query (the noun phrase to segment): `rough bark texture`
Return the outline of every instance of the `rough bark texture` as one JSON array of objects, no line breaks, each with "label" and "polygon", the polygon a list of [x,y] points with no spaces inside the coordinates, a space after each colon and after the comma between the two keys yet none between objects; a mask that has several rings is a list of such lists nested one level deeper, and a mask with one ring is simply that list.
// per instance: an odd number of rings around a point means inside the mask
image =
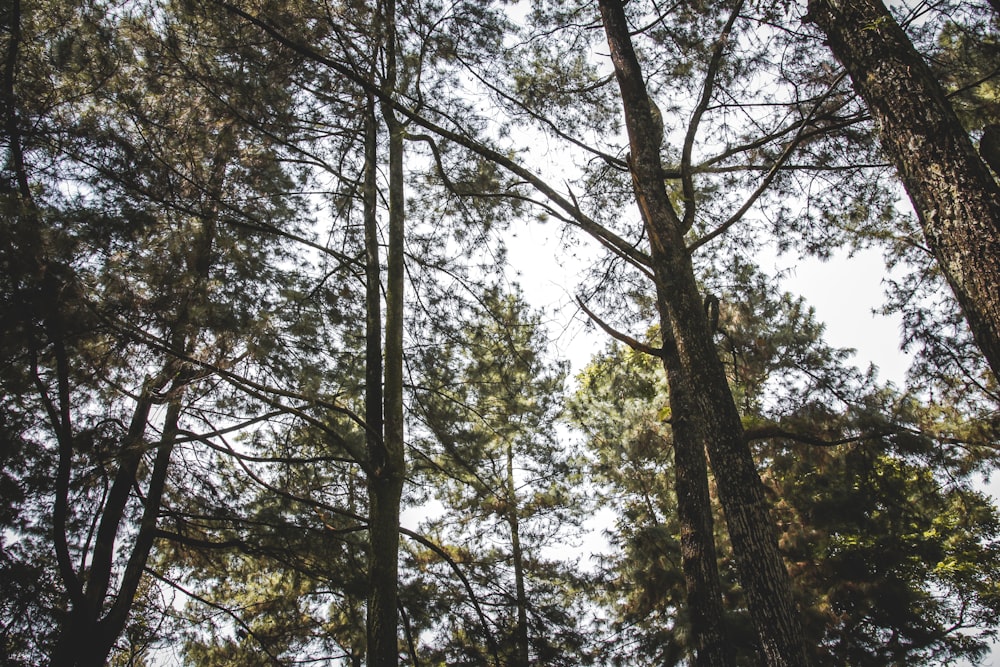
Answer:
[{"label": "rough bark texture", "polygon": [[1000,125],[992,124],[985,128],[980,142],[979,153],[996,174],[1000,176]]},{"label": "rough bark texture", "polygon": [[370,551],[369,558],[369,578],[370,588],[367,613],[367,667],[393,667],[398,665],[399,653],[398,638],[398,588],[399,510],[402,486],[394,476],[388,476],[384,470],[380,475],[369,478]]},{"label": "rough bark texture", "polygon": [[[696,667],[735,667],[733,645],[726,630],[714,535],[714,523],[709,489],[704,434],[689,395],[680,387],[670,386],[671,421],[674,450],[674,466],[682,563],[686,586],[686,596],[692,627]],[[664,343],[664,363],[669,381],[681,377],[680,363],[673,345]]]},{"label": "rough bark texture", "polygon": [[630,162],[638,204],[648,233],[662,327],[676,344],[677,364],[665,364],[672,392],[691,404],[693,415],[703,428],[736,559],[739,576],[768,664],[777,666],[802,667],[808,664],[798,613],[792,597],[790,581],[777,548],[777,540],[760,479],[742,431],[742,427],[722,365],[716,353],[690,257],[684,243],[682,225],[666,194],[658,147],[653,142],[655,131],[643,78],[631,42],[624,12],[620,0],[600,0],[601,13],[622,97],[631,151]]},{"label": "rough bark texture", "polygon": [[807,20],[814,23],[827,35],[829,47],[847,70],[859,95],[865,100],[877,124],[884,151],[892,158],[920,219],[928,247],[932,250],[964,313],[976,341],[996,376],[1000,377],[1000,189],[981,159],[928,66],[880,0],[810,0]]}]

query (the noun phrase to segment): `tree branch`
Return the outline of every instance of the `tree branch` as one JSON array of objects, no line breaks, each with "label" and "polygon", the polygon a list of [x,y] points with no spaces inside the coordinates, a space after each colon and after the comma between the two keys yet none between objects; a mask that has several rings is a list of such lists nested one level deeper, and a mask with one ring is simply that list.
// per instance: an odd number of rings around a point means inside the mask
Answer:
[{"label": "tree branch", "polygon": [[892,434],[891,430],[881,430],[832,440],[828,440],[818,437],[789,430],[777,424],[746,428],[744,432],[744,440],[748,443],[759,440],[776,439],[784,439],[813,446],[828,448],[879,438]]},{"label": "tree branch", "polygon": [[414,123],[487,159],[500,165],[529,183],[570,216],[574,223],[608,248],[646,266],[650,263],[648,255],[636,248],[630,243],[588,216],[557,192],[540,177],[504,154],[459,133],[440,126],[394,99],[378,86],[344,65],[324,55],[312,47],[294,40],[266,21],[224,0],[215,0],[221,7],[264,31],[279,43],[299,54],[336,71],[368,93],[377,97],[384,103]]},{"label": "tree branch", "polygon": [[773,181],[781,167],[790,157],[802,140],[805,129],[823,103],[833,92],[846,75],[844,70],[829,87],[825,95],[818,100],[807,115],[803,118],[795,135],[787,145],[756,188],[745,201],[743,205],[724,222],[711,232],[705,235],[690,245],[688,250],[692,253],[705,244],[723,234],[735,224],[741,220],[746,213],[767,189]]},{"label": "tree branch", "polygon": [[722,63],[724,52],[734,25],[742,8],[744,0],[738,0],[735,5],[715,45],[706,73],[701,97],[694,111],[688,126],[683,145],[680,165],[683,195],[685,204],[681,229],[685,231],[692,227],[695,214],[695,192],[691,168],[691,156],[695,139],[701,119],[711,101],[715,80]]},{"label": "tree branch", "polygon": [[656,348],[641,342],[634,338],[626,334],[615,329],[606,323],[585,305],[585,303],[578,297],[576,300],[580,308],[603,330],[615,339],[624,343],[633,349],[655,357],[662,358],[664,352],[662,348]]}]

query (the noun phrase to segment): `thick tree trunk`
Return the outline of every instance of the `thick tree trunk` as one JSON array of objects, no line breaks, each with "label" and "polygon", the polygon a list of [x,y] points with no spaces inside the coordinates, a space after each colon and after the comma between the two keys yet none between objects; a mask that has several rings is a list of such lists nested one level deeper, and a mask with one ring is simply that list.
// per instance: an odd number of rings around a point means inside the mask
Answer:
[{"label": "thick tree trunk", "polygon": [[402,484],[400,479],[384,470],[369,479],[369,519],[370,523],[369,590],[367,617],[367,667],[396,667],[399,659],[398,630],[398,565],[400,501]]},{"label": "thick tree trunk", "polygon": [[828,45],[847,70],[859,95],[865,100],[877,124],[884,151],[893,159],[921,222],[926,241],[953,290],[977,342],[995,375],[1000,378],[1000,188],[979,156],[932,72],[880,0],[810,0],[807,20],[816,24],[828,37]]},{"label": "thick tree trunk", "polygon": [[[705,440],[696,409],[683,387],[671,385],[669,391],[674,454],[675,490],[677,498],[682,564],[685,579],[688,610],[691,618],[696,667],[735,667],[733,646],[726,629],[714,536],[714,525],[705,455]],[[680,361],[672,341],[664,340],[664,361],[668,382],[677,380],[681,375]]]},{"label": "thick tree trunk", "polygon": [[776,666],[803,667],[808,664],[799,617],[792,597],[790,581],[777,548],[777,540],[760,479],[742,431],[740,419],[720,360],[717,355],[689,255],[684,243],[682,225],[667,196],[645,84],[630,39],[629,30],[620,0],[600,0],[601,13],[622,97],[631,150],[631,166],[638,204],[650,239],[651,255],[664,336],[672,336],[677,351],[677,366],[668,368],[671,392],[680,395],[677,400],[690,401],[694,417],[701,422],[735,554],[740,579],[768,664]]}]

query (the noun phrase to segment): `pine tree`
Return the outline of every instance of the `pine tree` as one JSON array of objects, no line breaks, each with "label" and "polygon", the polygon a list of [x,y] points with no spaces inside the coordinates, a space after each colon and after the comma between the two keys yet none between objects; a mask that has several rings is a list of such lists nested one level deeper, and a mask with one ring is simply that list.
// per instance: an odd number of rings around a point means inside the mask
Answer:
[{"label": "pine tree", "polygon": [[[103,5],[80,10],[53,2],[45,7],[15,8],[8,36],[7,183],[19,184],[3,194],[13,214],[6,220],[4,299],[12,316],[4,328],[4,416],[17,424],[8,441],[27,454],[26,475],[17,480],[24,500],[11,533],[19,559],[44,561],[56,589],[38,596],[38,615],[47,615],[54,632],[18,627],[24,642],[10,659],[48,654],[52,664],[104,664],[126,626],[135,600],[149,583],[143,579],[180,434],[212,393],[213,369],[222,366],[259,314],[249,304],[264,294],[258,282],[246,281],[237,289],[223,289],[226,275],[244,280],[251,270],[264,278],[265,255],[275,247],[232,226],[254,222],[243,206],[261,191],[279,190],[289,181],[243,124],[163,62],[152,65],[147,58],[170,42],[150,32],[146,16],[105,12]],[[280,203],[253,209],[277,222],[295,209]],[[42,81],[56,84],[41,100],[27,96]],[[45,131],[27,134],[32,122]]]},{"label": "pine tree", "polygon": [[[997,510],[987,497],[974,490],[975,470],[991,464],[981,446],[996,437],[991,422],[968,414],[962,427],[943,416],[938,407],[901,394],[846,365],[848,353],[827,347],[821,340],[823,329],[802,301],[778,292],[751,266],[728,266],[730,288],[722,293],[720,355],[729,360],[727,373],[744,410],[743,421],[756,458],[767,463],[761,474],[773,504],[782,555],[793,577],[796,598],[803,611],[806,641],[813,664],[937,664],[946,659],[981,657],[994,630]],[[678,664],[694,652],[689,611],[685,610],[675,494],[665,480],[674,464],[666,387],[650,357],[616,347],[599,357],[583,372],[580,390],[570,407],[597,455],[595,471],[612,506],[622,508],[615,529],[619,548],[606,565],[608,599],[615,607],[613,628],[621,639],[611,646],[636,647],[611,653],[610,659],[628,662],[636,659]],[[762,660],[732,568],[731,546],[720,539],[728,628],[741,664],[756,664]]]},{"label": "pine tree", "polygon": [[847,69],[860,96],[865,100],[878,126],[883,148],[891,157],[913,203],[927,243],[963,311],[975,339],[996,376],[1000,370],[1000,302],[997,298],[1000,275],[996,270],[1000,253],[1000,187],[980,158],[936,77],[888,10],[879,0],[846,3],[810,2],[808,18],[826,34],[830,48]]},{"label": "pine tree", "polygon": [[[580,481],[578,464],[556,430],[565,371],[545,358],[545,337],[539,316],[530,312],[521,295],[487,294],[480,314],[461,328],[457,338],[435,349],[421,363],[426,368],[427,386],[418,396],[422,420],[428,433],[421,467],[432,497],[441,504],[441,514],[424,522],[423,529],[452,554],[474,589],[465,591],[433,554],[422,549],[414,554],[421,582],[437,595],[440,617],[426,619],[437,636],[426,653],[448,664],[585,664],[582,629],[573,615],[584,613],[580,601],[569,597],[582,583],[569,567],[545,555],[547,550],[561,543],[580,522],[583,498],[573,489]],[[487,636],[475,641],[480,623],[470,602],[477,602],[487,615]]]}]

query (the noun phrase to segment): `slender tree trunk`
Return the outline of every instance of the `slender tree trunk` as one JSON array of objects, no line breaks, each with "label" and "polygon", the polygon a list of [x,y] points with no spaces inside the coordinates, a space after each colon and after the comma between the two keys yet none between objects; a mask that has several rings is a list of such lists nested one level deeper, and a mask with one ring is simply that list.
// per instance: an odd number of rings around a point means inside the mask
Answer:
[{"label": "slender tree trunk", "polygon": [[365,119],[365,167],[363,183],[366,290],[366,354],[365,359],[366,387],[365,394],[366,446],[369,459],[376,460],[383,445],[383,393],[382,389],[383,373],[382,357],[381,276],[379,233],[377,222],[377,186],[376,177],[378,164],[377,143],[378,122],[375,113],[375,101],[373,96],[368,96]]},{"label": "slender tree trunk", "polygon": [[667,196],[645,84],[630,40],[629,29],[620,0],[599,0],[601,13],[622,97],[631,150],[630,163],[639,207],[650,239],[651,255],[663,331],[675,341],[678,365],[670,365],[670,387],[677,400],[690,401],[693,415],[702,423],[735,555],[740,579],[768,663],[775,666],[802,667],[808,665],[799,616],[792,597],[790,581],[777,548],[776,536],[761,482],[749,450],[721,361],[717,356],[689,254],[684,243],[682,225]]},{"label": "slender tree trunk", "polygon": [[[365,121],[365,169],[363,189],[366,259],[366,409],[366,447],[369,465],[384,459],[383,388],[381,293],[381,273],[377,216],[377,122],[374,98],[368,97]],[[374,540],[370,542],[369,566],[374,573]],[[381,505],[374,498],[376,490],[369,486],[369,501],[371,506]],[[376,632],[369,615],[367,633]],[[375,519],[374,510],[369,508],[373,527]],[[374,467],[369,469],[369,477],[374,476]],[[372,596],[375,590],[374,584],[370,583]]]},{"label": "slender tree trunk", "polygon": [[178,433],[182,408],[181,396],[191,377],[182,376],[175,380],[176,393],[168,405],[162,433],[147,486],[145,502],[137,536],[119,585],[118,593],[113,604],[99,624],[100,633],[107,643],[108,652],[104,654],[105,659],[125,627],[153,545],[173,449]]},{"label": "slender tree trunk", "polygon": [[515,630],[515,643],[516,647],[515,658],[512,667],[528,667],[530,663],[528,624],[527,619],[528,602],[527,598],[524,565],[524,557],[520,541],[518,505],[514,475],[512,447],[508,444],[506,455],[507,459],[506,494],[506,517],[511,533],[512,558],[514,567],[517,617],[517,622]]},{"label": "slender tree trunk", "polygon": [[829,46],[851,76],[855,89],[867,104],[877,124],[884,150],[893,160],[921,222],[926,241],[948,281],[964,313],[974,337],[996,377],[1000,378],[1000,188],[978,155],[933,73],[880,0],[810,0],[807,20],[816,24],[827,36]]},{"label": "slender tree trunk", "polygon": [[398,610],[394,602],[398,602],[398,582],[399,512],[402,485],[383,470],[369,479],[369,513],[370,529],[369,582],[370,586],[367,615],[367,667],[390,667],[398,664],[399,649],[397,636],[398,624]]},{"label": "slender tree trunk", "polygon": [[[714,522],[711,504],[705,448],[705,439],[695,407],[682,387],[672,385],[669,391],[674,454],[675,490],[677,498],[682,564],[685,579],[687,603],[691,618],[696,667],[735,667],[733,646],[726,629],[714,536]],[[664,341],[664,361],[668,382],[681,376],[680,362],[674,344]]]},{"label": "slender tree trunk", "polygon": [[[375,458],[369,462],[370,536],[369,574],[370,580],[367,621],[368,667],[396,667],[399,659],[398,630],[398,562],[400,505],[405,473],[403,414],[404,237],[403,146],[404,127],[396,118],[389,104],[383,103],[382,114],[389,131],[389,198],[384,371],[384,431],[382,445]],[[383,92],[390,98],[396,87],[395,36],[395,2],[390,0],[384,4],[386,69],[387,73]]]}]

